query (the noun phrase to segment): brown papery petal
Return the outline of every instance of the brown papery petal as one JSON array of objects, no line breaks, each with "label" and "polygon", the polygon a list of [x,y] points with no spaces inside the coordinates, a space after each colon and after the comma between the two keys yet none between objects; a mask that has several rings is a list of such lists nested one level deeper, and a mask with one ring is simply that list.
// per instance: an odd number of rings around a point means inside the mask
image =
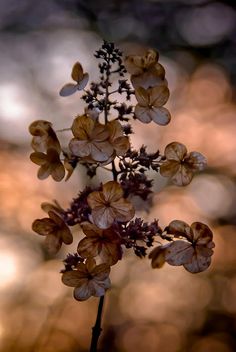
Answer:
[{"label": "brown papery petal", "polygon": [[103,205],[104,206],[97,207],[92,210],[92,218],[94,222],[96,225],[97,226],[102,229],[106,229],[110,227],[113,223],[116,218],[117,213],[116,210],[111,207],[106,207]]},{"label": "brown papery petal", "polygon": [[60,96],[65,97],[69,96],[73,94],[77,91],[77,84],[69,83],[67,84],[65,84],[61,89],[59,93]]},{"label": "brown papery petal", "polygon": [[51,167],[49,163],[47,163],[43,165],[39,168],[37,175],[37,177],[41,180],[43,180],[50,176],[51,172]]},{"label": "brown papery petal", "polygon": [[165,177],[171,177],[175,175],[179,170],[180,169],[180,165],[178,161],[172,160],[166,160],[160,167],[160,174]]},{"label": "brown papery petal", "polygon": [[213,234],[209,227],[206,225],[202,223],[198,222],[194,222],[191,226],[192,231],[194,240],[197,241],[198,246],[200,244],[202,245],[212,241],[213,235]]},{"label": "brown papery petal", "polygon": [[92,132],[95,125],[95,121],[91,118],[85,115],[80,115],[82,116],[77,116],[74,120],[71,128],[73,135],[80,140],[88,140]]},{"label": "brown papery petal", "polygon": [[138,87],[135,91],[135,95],[139,105],[145,107],[146,107],[150,104],[149,103],[150,96],[147,90],[142,87]]},{"label": "brown papery petal", "polygon": [[119,199],[119,200],[113,203],[112,205],[115,210],[116,216],[116,220],[118,221],[125,222],[131,220],[135,214],[135,210],[133,206],[128,200],[124,199]]},{"label": "brown papery petal", "polygon": [[78,62],[76,62],[73,67],[72,69],[71,76],[74,81],[79,82],[83,79],[83,70],[82,65]]},{"label": "brown papery petal", "polygon": [[55,254],[60,250],[62,243],[62,239],[57,236],[53,234],[49,234],[45,239],[44,244],[46,248],[50,254]]},{"label": "brown papery petal", "polygon": [[177,142],[173,142],[169,144],[168,144],[165,149],[165,152],[164,152],[167,159],[171,160],[182,161],[186,154],[187,154],[187,150],[185,146],[182,144]]},{"label": "brown papery petal", "polygon": [[189,168],[184,165],[180,165],[179,170],[172,178],[172,181],[175,185],[180,186],[186,186],[191,182],[193,177],[193,173]]},{"label": "brown papery petal", "polygon": [[149,123],[153,120],[152,119],[150,112],[150,108],[141,106],[139,104],[135,106],[135,112],[134,110],[135,116],[138,120],[139,120],[144,123]]},{"label": "brown papery petal", "polygon": [[190,167],[191,167],[193,171],[204,170],[207,165],[207,159],[200,153],[196,152],[192,152],[185,158],[185,162],[187,162],[189,166]]},{"label": "brown papery petal", "polygon": [[192,230],[189,225],[185,222],[180,220],[172,220],[168,226],[168,234],[172,234],[176,236],[174,237],[184,237],[191,241],[193,240],[193,235]]},{"label": "brown papery petal", "polygon": [[81,227],[84,233],[87,237],[94,237],[101,236],[103,232],[102,230],[93,224],[92,224],[88,222],[85,222],[81,224]]},{"label": "brown papery petal", "polygon": [[51,171],[51,175],[53,179],[57,182],[59,182],[64,178],[65,174],[65,169],[62,163],[60,162],[54,166]]},{"label": "brown papery petal", "polygon": [[30,154],[30,157],[31,161],[38,165],[44,165],[47,159],[47,155],[41,152],[34,152]]},{"label": "brown papery petal", "polygon": [[55,230],[55,224],[53,220],[48,218],[45,218],[41,219],[36,219],[32,224],[32,230],[39,234],[40,235],[46,236],[51,233]]},{"label": "brown papery petal", "polygon": [[157,107],[152,107],[152,109],[150,109],[150,114],[152,121],[158,124],[159,125],[163,126],[167,125],[170,121],[171,120],[171,116],[169,112],[166,108],[161,107],[155,108]]},{"label": "brown papery petal", "polygon": [[174,266],[178,266],[191,262],[192,258],[194,254],[194,250],[191,244],[191,243],[186,242],[184,241],[178,240],[176,241],[171,243],[166,250],[165,255],[165,259],[167,263]]},{"label": "brown papery petal", "polygon": [[152,105],[156,107],[160,107],[164,105],[165,105],[169,98],[170,93],[168,87],[164,85],[162,85],[148,89],[148,91],[150,95],[150,105]]},{"label": "brown papery petal", "polygon": [[108,202],[114,202],[120,199],[123,195],[123,190],[119,183],[115,181],[110,181],[103,185],[103,189],[104,199]]},{"label": "brown papery petal", "polygon": [[96,257],[98,255],[99,251],[99,245],[101,246],[99,243],[99,238],[97,237],[89,237],[91,238],[85,237],[79,242],[77,250],[79,255],[84,258],[92,257]]},{"label": "brown papery petal", "polygon": [[75,271],[70,271],[63,273],[62,278],[62,282],[66,285],[72,287],[76,287],[82,285],[88,281],[87,277],[81,277],[77,270],[73,270]]},{"label": "brown papery petal", "polygon": [[210,266],[211,261],[211,257],[206,257],[200,256],[195,253],[195,254],[193,257],[191,262],[186,264],[184,264],[184,268],[188,271],[192,273],[196,273],[204,271]]}]

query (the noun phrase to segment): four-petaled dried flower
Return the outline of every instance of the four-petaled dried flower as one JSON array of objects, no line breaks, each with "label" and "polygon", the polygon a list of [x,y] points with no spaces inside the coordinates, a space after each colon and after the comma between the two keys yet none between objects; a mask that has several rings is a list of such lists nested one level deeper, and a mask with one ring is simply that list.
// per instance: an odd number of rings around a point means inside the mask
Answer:
[{"label": "four-petaled dried flower", "polygon": [[167,81],[165,79],[165,71],[162,65],[158,63],[159,55],[157,51],[151,49],[146,52],[144,56],[132,55],[126,57],[125,62],[125,66],[127,70],[131,75],[131,82],[135,89],[139,87],[147,88],[165,84],[167,85]]},{"label": "four-petaled dried flower", "polygon": [[61,150],[60,144],[58,140],[57,136],[52,127],[52,125],[50,122],[43,120],[37,120],[32,123],[29,127],[29,131],[33,136],[31,144],[32,148],[37,152],[43,152],[47,150],[49,148],[53,148],[60,152]]},{"label": "four-petaled dried flower", "polygon": [[103,189],[101,192],[97,191],[90,194],[87,199],[89,205],[92,211],[92,219],[96,226],[102,229],[107,229],[112,225],[114,221],[122,222],[126,222],[130,221],[133,217],[135,212],[133,205],[127,200],[123,198],[123,192],[122,188],[118,183],[114,181],[110,181],[103,185]]},{"label": "four-petaled dried flower", "polygon": [[87,300],[90,296],[100,297],[104,295],[106,290],[110,288],[111,285],[109,277],[110,269],[109,265],[104,263],[97,266],[94,259],[90,258],[84,263],[79,263],[76,268],[76,270],[64,272],[62,276],[62,280],[64,284],[71,287],[75,287],[74,292],[74,298],[79,301]]},{"label": "four-petaled dried flower", "polygon": [[163,162],[160,168],[160,172],[162,176],[166,177],[170,177],[172,181],[175,185],[182,186],[188,185],[191,181],[193,177],[194,172],[202,170],[206,167],[207,163],[206,159],[201,153],[193,151],[187,154],[187,149],[183,144],[176,142],[172,142],[166,146],[165,151],[165,156],[167,160]]},{"label": "four-petaled dried flower", "polygon": [[46,236],[45,245],[49,252],[53,254],[57,253],[63,244],[61,243],[70,244],[74,241],[70,230],[61,217],[52,211],[48,211],[49,218],[37,219],[33,222],[32,227],[33,231],[34,231],[40,235]]},{"label": "four-petaled dried flower", "polygon": [[114,156],[123,156],[129,150],[130,146],[129,138],[126,136],[124,136],[123,130],[122,126],[119,121],[115,120],[113,120],[107,124],[108,129],[109,133],[109,140],[111,144],[114,149]]},{"label": "four-petaled dried flower", "polygon": [[78,252],[81,257],[86,258],[99,256],[102,262],[111,265],[117,264],[115,263],[122,258],[121,238],[115,231],[113,228],[110,228],[103,230],[99,228],[93,224],[87,222],[82,224],[81,225],[82,229],[86,236],[86,237],[82,239],[79,243],[78,248]]},{"label": "four-petaled dried flower", "polygon": [[74,137],[70,142],[69,146],[72,153],[77,156],[87,158],[91,158],[93,162],[103,162],[107,160],[113,153],[113,148],[109,141],[109,132],[106,126],[101,124],[95,120],[88,116],[84,115],[77,117],[74,121],[71,128],[73,133]]},{"label": "four-petaled dried flower", "polygon": [[[211,257],[213,254],[214,242],[212,241],[213,237],[212,232],[207,225],[199,222],[195,222],[190,226],[184,222],[179,220],[173,220],[167,228],[167,233],[179,238],[183,238],[185,240],[175,240],[171,243],[167,244],[164,246],[156,247],[159,249],[154,249],[150,255],[153,267],[158,267],[158,262],[163,260],[163,254],[164,256],[164,260],[169,264],[175,266],[183,265],[186,270],[192,273],[197,273],[206,270],[209,266],[211,262]],[[159,258],[161,254],[162,258]]]},{"label": "four-petaled dried flower", "polygon": [[169,90],[166,85],[161,85],[152,88],[148,88],[147,90],[142,87],[137,88],[135,91],[135,95],[138,102],[135,108],[135,115],[137,119],[144,123],[149,123],[152,121],[160,125],[167,125],[170,121],[171,117],[169,111],[165,108],[163,106],[167,101],[169,97]]},{"label": "four-petaled dried flower", "polygon": [[89,77],[88,73],[84,73],[83,70],[82,65],[78,62],[76,62],[73,67],[72,71],[71,76],[74,81],[76,81],[76,84],[72,83],[68,83],[63,86],[59,94],[64,97],[65,97],[69,96],[73,94],[78,90],[83,90],[87,84],[89,79]]},{"label": "four-petaled dried flower", "polygon": [[63,165],[60,159],[59,154],[57,150],[53,148],[48,148],[47,150],[47,154],[45,154],[41,152],[35,152],[30,155],[30,157],[31,161],[40,166],[40,167],[37,174],[38,178],[42,180],[45,179],[51,175],[54,180],[58,182],[62,180],[64,178],[65,174],[65,170]]}]

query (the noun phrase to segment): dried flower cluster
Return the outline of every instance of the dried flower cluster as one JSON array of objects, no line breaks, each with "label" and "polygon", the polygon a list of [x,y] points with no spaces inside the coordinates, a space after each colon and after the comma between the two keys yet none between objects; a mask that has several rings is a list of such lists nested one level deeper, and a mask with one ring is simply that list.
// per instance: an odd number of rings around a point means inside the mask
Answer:
[{"label": "dried flower cluster", "polygon": [[[174,266],[183,265],[186,270],[193,273],[201,272],[210,265],[214,244],[212,240],[212,233],[208,226],[197,221],[190,226],[181,220],[174,220],[163,230],[156,219],[151,224],[135,216],[133,197],[138,197],[147,202],[152,192],[153,180],[148,178],[147,171],[151,170],[169,178],[176,186],[185,186],[190,183],[195,172],[203,170],[206,165],[206,158],[196,151],[188,153],[184,144],[174,142],[167,145],[162,156],[159,150],[149,153],[144,145],[137,151],[131,147],[130,137],[132,133],[131,120],[136,119],[143,123],[153,122],[159,125],[167,125],[171,118],[169,111],[164,107],[170,95],[163,65],[158,62],[159,56],[155,50],[149,50],[142,56],[127,56],[123,64],[121,52],[111,43],[104,42],[102,46],[94,55],[99,61],[100,83],[90,82],[90,89],[85,89],[89,81],[89,74],[84,72],[82,65],[78,62],[74,65],[71,75],[74,83],[65,84],[59,93],[64,97],[83,90],[82,98],[87,105],[84,111],[80,112],[71,123],[71,135],[67,148],[62,149],[57,135],[50,122],[41,120],[33,122],[29,128],[32,138],[32,147],[34,151],[30,156],[31,160],[40,167],[38,171],[38,179],[44,179],[50,176],[56,181],[68,180],[71,176],[79,163],[85,166],[89,177],[93,177],[99,167],[111,172],[112,180],[95,188],[87,187],[72,201],[68,209],[64,210],[57,204],[42,203],[42,208],[49,216],[34,221],[32,227],[35,232],[46,237],[46,246],[51,253],[56,253],[63,244],[71,244],[73,240],[70,227],[79,224],[84,236],[78,243],[77,253],[68,255],[64,261],[65,267],[62,272],[63,283],[74,288],[74,297],[81,302],[92,296],[101,297],[111,285],[109,277],[110,267],[122,259],[124,248],[132,249],[138,257],[150,257],[152,268],[161,268],[165,262]],[[113,93],[118,93],[124,101],[119,102],[113,98]],[[136,107],[130,104],[131,94],[137,99]],[[126,78],[127,71],[130,75],[131,85]],[[160,244],[150,251],[156,241]]]}]

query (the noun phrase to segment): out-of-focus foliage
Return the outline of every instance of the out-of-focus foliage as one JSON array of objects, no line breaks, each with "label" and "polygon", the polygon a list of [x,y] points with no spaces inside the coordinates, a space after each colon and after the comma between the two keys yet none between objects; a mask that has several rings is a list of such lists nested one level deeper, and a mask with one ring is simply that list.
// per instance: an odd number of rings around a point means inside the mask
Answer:
[{"label": "out-of-focus foliage", "polygon": [[[179,1],[91,1],[62,0],[56,1],[2,0],[0,4],[0,124],[0,160],[2,165],[0,175],[0,298],[0,349],[4,352],[56,352],[85,351],[90,339],[90,329],[94,322],[97,303],[96,297],[81,304],[71,299],[71,290],[60,283],[61,259],[64,253],[52,257],[43,248],[41,238],[32,234],[31,225],[33,219],[46,217],[38,205],[44,201],[56,198],[64,206],[85,184],[84,171],[73,173],[68,183],[57,184],[49,179],[43,183],[35,178],[35,166],[29,162],[30,142],[27,126],[35,119],[54,121],[59,128],[64,128],[69,118],[83,111],[84,106],[75,93],[67,99],[60,98],[58,93],[70,71],[72,64],[79,59],[86,72],[90,72],[92,81],[97,78],[91,54],[100,43],[102,38],[114,41],[128,54],[141,53],[148,47],[154,47],[160,51],[171,93],[168,107],[173,119],[167,127],[144,125],[139,130],[138,123],[134,126],[137,138],[132,140],[133,145],[147,144],[150,152],[158,146],[162,151],[165,145],[175,140],[185,144],[189,150],[198,150],[207,156],[209,166],[203,175],[196,176],[192,183],[183,189],[167,184],[166,178],[157,178],[152,213],[141,213],[148,220],[158,217],[160,224],[180,218],[190,224],[199,218],[212,226],[216,247],[210,270],[193,277],[183,269],[166,266],[160,270],[151,270],[147,261],[129,257],[112,268],[113,289],[107,296],[104,318],[104,333],[100,350],[119,352],[145,351],[180,352],[233,352],[236,347],[235,335],[236,293],[235,251],[236,225],[235,219],[236,133],[234,96],[236,75],[235,8],[230,1],[183,0]],[[75,229],[74,238],[82,239],[83,235]],[[98,176],[97,181],[106,178],[105,174]],[[137,205],[143,210],[143,201]],[[72,243],[70,250],[75,251]]]}]

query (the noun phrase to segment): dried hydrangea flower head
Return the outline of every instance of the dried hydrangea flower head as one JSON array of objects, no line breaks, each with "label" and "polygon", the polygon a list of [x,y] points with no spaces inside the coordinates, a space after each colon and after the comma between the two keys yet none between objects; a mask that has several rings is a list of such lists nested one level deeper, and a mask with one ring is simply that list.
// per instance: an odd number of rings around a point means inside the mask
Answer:
[{"label": "dried hydrangea flower head", "polygon": [[207,164],[206,158],[200,153],[195,151],[188,154],[186,148],[183,144],[176,142],[172,142],[166,146],[165,151],[165,155],[166,161],[164,161],[160,168],[160,172],[162,176],[171,178],[173,183],[179,186],[184,186],[188,185],[191,181],[195,172],[203,170]]},{"label": "dried hydrangea flower head", "polygon": [[[118,265],[124,250],[132,250],[140,259],[149,256],[153,268],[161,268],[166,262],[174,266],[183,265],[187,271],[194,273],[206,270],[210,264],[214,245],[212,238],[212,233],[208,226],[199,222],[189,225],[180,220],[171,222],[163,231],[156,219],[148,223],[135,215],[134,199],[140,198],[146,209],[151,206],[154,180],[150,178],[150,171],[172,179],[173,183],[179,186],[184,186],[190,183],[196,171],[201,171],[206,165],[206,158],[198,152],[187,153],[185,145],[177,142],[170,143],[165,149],[164,156],[157,148],[153,151],[148,151],[146,145],[134,150],[131,140],[133,119],[145,123],[155,122],[157,130],[170,122],[171,116],[165,105],[169,98],[169,91],[164,68],[158,61],[159,55],[156,50],[150,49],[142,56],[135,55],[127,56],[123,63],[121,51],[111,43],[104,42],[100,49],[96,51],[95,56],[98,60],[99,82],[91,82],[88,89],[84,89],[88,82],[88,74],[84,72],[79,61],[73,67],[71,76],[76,83],[65,84],[59,95],[66,96],[84,90],[81,97],[86,106],[73,120],[68,128],[73,134],[65,148],[61,148],[57,135],[50,122],[42,120],[34,121],[30,127],[30,132],[33,136],[32,145],[34,151],[29,158],[39,166],[38,179],[46,179],[50,174],[55,181],[62,181],[67,170],[66,181],[71,177],[79,164],[86,168],[88,177],[96,176],[97,169],[102,169],[111,174],[111,180],[97,185],[86,187],[71,202],[69,208],[65,210],[57,204],[44,204],[43,209],[49,213],[49,218],[38,219],[33,222],[33,230],[41,235],[46,236],[46,244],[51,251],[57,252],[61,246],[72,242],[72,236],[69,227],[80,225],[85,236],[78,241],[76,253],[68,255],[64,261],[65,268],[62,272],[62,280],[65,285],[73,287],[75,300],[83,301],[92,296],[99,297],[98,322],[95,326],[91,345],[96,346],[100,330],[100,322],[104,294],[111,285],[109,277],[110,266]],[[137,99],[136,107],[131,104],[131,96]],[[127,70],[130,75],[131,85],[125,77]],[[157,241],[159,246],[150,251]]]},{"label": "dried hydrangea flower head", "polygon": [[60,91],[60,95],[64,97],[70,96],[71,95],[75,93],[76,91],[83,90],[87,84],[89,79],[89,77],[88,73],[85,73],[84,74],[82,65],[78,62],[76,62],[73,67],[72,70],[71,75],[72,79],[76,82],[76,84],[72,83],[68,83],[64,85]]},{"label": "dried hydrangea flower head", "polygon": [[90,258],[84,263],[80,263],[76,266],[75,270],[65,272],[62,276],[62,282],[66,285],[71,287],[75,287],[74,292],[74,298],[79,301],[83,301],[86,300],[92,296],[99,297],[103,296],[106,290],[110,288],[111,284],[109,277],[110,269],[109,265],[105,264],[96,265],[95,259]]},{"label": "dried hydrangea flower head", "polygon": [[46,237],[45,241],[45,245],[48,250],[52,255],[58,252],[62,245],[62,243],[68,244],[72,244],[73,238],[71,232],[69,228],[65,223],[62,218],[52,211],[48,211],[49,218],[37,219],[33,222],[32,227],[33,231],[34,231],[38,234]]}]

